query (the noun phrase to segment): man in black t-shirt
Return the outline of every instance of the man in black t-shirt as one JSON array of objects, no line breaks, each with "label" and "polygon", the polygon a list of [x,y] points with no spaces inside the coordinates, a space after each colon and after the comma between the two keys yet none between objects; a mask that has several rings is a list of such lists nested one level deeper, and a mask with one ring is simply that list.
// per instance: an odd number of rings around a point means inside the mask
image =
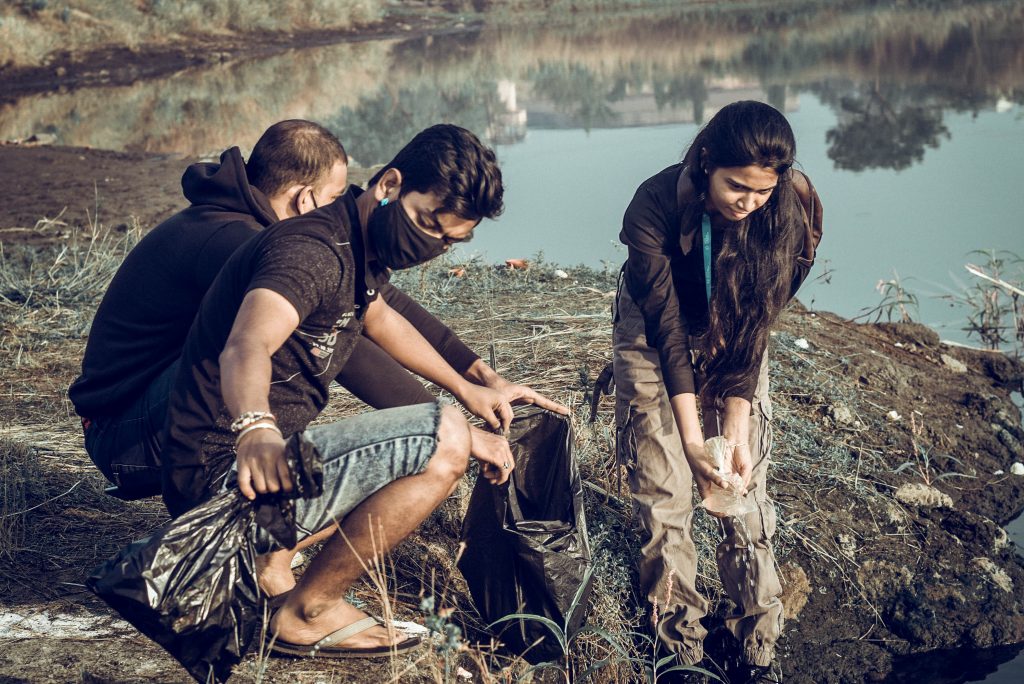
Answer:
[{"label": "man in black t-shirt", "polygon": [[[418,646],[417,639],[395,640],[371,618],[344,601],[344,594],[369,562],[409,534],[455,487],[473,455],[492,482],[505,482],[514,464],[507,442],[499,436],[477,437],[457,409],[432,403],[376,412],[322,426],[306,427],[326,405],[330,380],[345,363],[358,336],[364,333],[405,367],[449,390],[468,409],[496,429],[507,427],[512,415],[507,394],[470,381],[452,368],[408,321],[367,285],[386,279],[386,269],[409,267],[436,257],[453,244],[468,239],[479,221],[501,213],[502,184],[494,154],[467,130],[440,124],[418,134],[361,194],[352,191],[329,205],[269,227],[240,248],[229,260],[210,289],[186,341],[169,406],[162,465],[164,498],[172,515],[180,515],[223,488],[237,486],[247,498],[293,489],[285,458],[286,438],[313,445],[323,460],[324,494],[314,500],[297,499],[295,512],[300,549],[322,539],[325,546],[271,620],[274,650],[288,654],[344,657],[385,654]],[[258,534],[259,552],[276,550],[267,534]],[[534,394],[522,393],[520,401],[537,402]]]},{"label": "man in black t-shirt", "polygon": [[[236,146],[222,153],[219,163],[196,163],[187,169],[182,180],[183,192],[192,205],[149,232],[127,256],[106,292],[92,323],[80,374],[68,392],[83,423],[86,450],[99,469],[125,499],[160,494],[159,457],[168,396],[185,338],[203,297],[228,257],[260,230],[284,218],[300,215],[331,202],[346,190],[348,156],[335,136],[318,124],[298,119],[275,123],[259,138],[247,163]],[[432,401],[433,395],[368,338],[357,339],[351,356],[335,380],[376,409]],[[472,381],[501,389],[510,399],[533,391],[499,377],[447,327],[384,278],[375,286],[388,303],[412,323],[453,368]],[[276,583],[268,576],[266,589],[277,594],[293,584],[290,573],[280,572]]]}]

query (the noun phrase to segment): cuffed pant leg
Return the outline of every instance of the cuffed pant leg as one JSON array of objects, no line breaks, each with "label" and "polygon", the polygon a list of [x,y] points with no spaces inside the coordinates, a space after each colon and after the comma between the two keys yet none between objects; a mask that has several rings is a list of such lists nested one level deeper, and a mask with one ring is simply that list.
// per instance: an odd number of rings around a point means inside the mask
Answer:
[{"label": "cuffed pant leg", "polygon": [[[295,518],[299,541],[334,524],[340,523],[346,515],[379,490],[397,479],[423,472],[437,448],[442,405],[436,402],[364,413],[329,424],[310,427],[298,437],[313,444],[321,457],[323,473],[323,493],[314,499],[297,499],[295,503]],[[261,553],[277,550],[276,544],[267,532],[260,527],[256,537],[257,550]]]},{"label": "cuffed pant leg", "polygon": [[[775,506],[767,495],[766,483],[771,451],[771,405],[768,396],[767,356],[763,362],[753,402],[750,429],[750,446],[754,465],[748,495],[756,505],[756,510],[740,518],[722,519],[724,538],[717,548],[716,554],[719,573],[724,588],[739,609],[739,614],[727,619],[726,626],[742,645],[744,659],[750,664],[763,666],[770,664],[774,655],[774,646],[781,634],[783,623],[782,591],[771,542],[776,526]],[[712,421],[705,419],[704,424],[707,437],[718,433]],[[714,415],[705,407],[705,416]]]},{"label": "cuffed pant leg", "polygon": [[639,311],[623,288],[618,301],[618,315],[613,335],[616,396],[617,458],[627,468],[635,515],[641,531],[642,541],[639,568],[640,584],[656,622],[655,628],[660,644],[686,663],[695,663],[702,659],[705,630],[700,621],[707,611],[707,602],[696,590],[697,554],[692,535],[693,498],[692,478],[664,385],[657,352],[647,344]]}]

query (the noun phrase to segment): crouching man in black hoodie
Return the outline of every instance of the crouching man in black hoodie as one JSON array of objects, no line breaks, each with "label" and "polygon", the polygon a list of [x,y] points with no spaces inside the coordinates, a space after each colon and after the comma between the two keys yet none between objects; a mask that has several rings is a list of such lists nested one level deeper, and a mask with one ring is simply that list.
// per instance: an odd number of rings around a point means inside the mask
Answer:
[{"label": "crouching man in black hoodie", "polygon": [[[184,174],[181,187],[191,206],[150,231],[126,257],[106,292],[93,321],[79,377],[68,392],[82,421],[87,452],[100,470],[124,498],[140,498],[160,494],[160,457],[167,402],[185,339],[201,301],[223,265],[238,248],[264,228],[283,219],[298,216],[331,203],[346,191],[348,158],[341,144],[332,133],[310,121],[288,120],[271,126],[256,144],[246,164],[237,146],[222,153],[219,163],[192,164]],[[379,283],[379,295],[418,330],[456,372],[471,382],[496,388],[510,401],[526,401],[560,411],[566,410],[525,386],[509,383],[483,363],[454,333],[384,278]],[[359,336],[336,380],[372,407],[385,408],[433,401],[433,396],[388,354],[366,336]],[[282,594],[295,583],[288,569],[289,554],[275,554],[262,564],[261,586],[271,595]],[[476,449],[508,449],[475,428],[472,432]]]},{"label": "crouching man in black hoodie", "polygon": [[[415,647],[419,640],[397,637],[343,599],[349,587],[376,558],[407,536],[454,488],[466,470],[470,455],[480,459],[483,474],[496,484],[506,481],[514,465],[509,448],[476,450],[467,421],[457,409],[434,402],[367,413],[330,424],[308,427],[328,402],[328,387],[363,332],[405,367],[449,390],[465,407],[495,428],[507,426],[512,413],[503,393],[471,382],[455,371],[405,318],[394,311],[371,284],[387,282],[388,269],[408,267],[438,257],[451,245],[468,239],[481,219],[498,216],[502,208],[502,178],[493,153],[470,132],[452,125],[438,125],[421,132],[378,174],[364,193],[354,188],[329,205],[269,227],[244,244],[229,258],[204,299],[185,343],[170,399],[162,459],[164,500],[173,515],[180,515],[223,489],[237,487],[246,498],[293,489],[286,461],[286,439],[312,446],[323,459],[323,494],[315,499],[296,499],[294,511],[300,546],[317,537],[330,536],[270,623],[274,650],[286,654],[335,657],[382,655]],[[260,553],[275,550],[270,536],[258,532],[256,543]]]}]

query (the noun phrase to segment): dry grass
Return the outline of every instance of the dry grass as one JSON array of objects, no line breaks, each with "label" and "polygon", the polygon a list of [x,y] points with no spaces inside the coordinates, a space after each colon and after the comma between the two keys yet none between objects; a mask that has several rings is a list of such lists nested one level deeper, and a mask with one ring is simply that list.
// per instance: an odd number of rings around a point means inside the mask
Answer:
[{"label": "dry grass", "polygon": [[[862,585],[865,558],[905,569],[907,557],[919,557],[926,542],[913,521],[916,513],[895,503],[890,492],[914,474],[895,470],[913,455],[918,443],[944,444],[941,424],[917,436],[885,420],[888,410],[934,412],[936,405],[906,404],[892,361],[864,350],[884,345],[877,333],[796,308],[786,315],[773,343],[773,397],[775,404],[776,446],[769,490],[780,511],[776,547],[780,564],[797,566],[812,607],[826,592],[843,613],[847,639],[886,631],[884,596]],[[80,428],[66,400],[66,387],[77,374],[89,322],[102,290],[135,235],[113,235],[93,225],[59,251],[6,253],[0,264],[0,413],[6,417],[0,429],[0,590],[4,595],[87,601],[79,585],[83,574],[130,540],[142,536],[166,518],[159,501],[125,503],[103,495],[104,482],[82,450]],[[564,279],[538,257],[525,272],[462,259],[458,252],[399,276],[399,285],[450,325],[504,376],[532,386],[571,407],[595,564],[595,587],[588,624],[614,635],[614,641],[592,633],[575,641],[560,678],[608,659],[593,681],[626,683],[642,680],[641,664],[649,655],[642,640],[629,635],[643,631],[645,608],[637,594],[634,570],[638,538],[630,520],[630,500],[620,485],[622,475],[605,468],[614,438],[611,398],[603,398],[596,423],[588,424],[590,383],[609,360],[614,273],[574,267]],[[350,597],[376,611],[384,596],[397,617],[459,627],[433,648],[390,665],[396,681],[450,682],[460,666],[482,681],[514,681],[526,671],[525,663],[494,652],[457,571],[458,533],[471,485],[471,478],[377,569],[377,583],[362,583]],[[256,681],[357,681],[366,674],[353,665],[249,659],[238,673]],[[730,611],[713,563],[718,528],[708,516],[697,515],[695,535],[699,549],[698,587],[710,598],[715,622]],[[336,387],[321,422],[366,410],[352,395]],[[850,368],[870,361],[873,386],[866,386]],[[840,423],[830,417],[842,404],[858,422]],[[935,373],[925,351],[921,354],[925,372]],[[455,266],[466,269],[463,278],[450,274]]]},{"label": "dry grass", "polygon": [[232,0],[221,2],[152,0],[144,3],[127,0],[70,0],[58,3],[51,0],[17,0],[4,2],[0,7],[0,66],[39,65],[50,54],[59,50],[82,52],[111,45],[135,48],[142,46],[167,44],[185,35],[212,37],[223,35],[334,29],[346,29],[380,19],[385,5],[378,0]]}]

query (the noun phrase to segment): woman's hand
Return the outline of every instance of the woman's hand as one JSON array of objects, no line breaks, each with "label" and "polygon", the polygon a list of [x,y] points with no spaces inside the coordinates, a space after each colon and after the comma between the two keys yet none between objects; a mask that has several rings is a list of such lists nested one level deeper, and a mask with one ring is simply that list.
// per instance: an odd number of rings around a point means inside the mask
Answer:
[{"label": "woman's hand", "polygon": [[[741,497],[746,495],[750,477],[751,463],[749,448],[744,445],[738,446],[732,450],[732,459],[726,463],[727,472],[723,473],[718,470],[705,455],[703,445],[689,445],[684,448],[688,464],[703,502],[711,495],[713,485],[725,490],[734,492]],[[706,508],[707,513],[720,518],[728,517],[727,514],[717,512]],[[738,454],[742,448],[744,452]]]},{"label": "woman's hand", "polygon": [[[724,489],[729,489],[730,485],[710,462],[704,453],[703,444],[693,444],[684,446],[686,458],[699,494],[702,500],[710,496],[712,484]],[[723,515],[708,511],[712,515],[719,517],[724,517]]]},{"label": "woman's hand", "polygon": [[748,443],[742,443],[734,446],[732,450],[731,466],[732,472],[742,477],[743,489],[739,495],[745,495],[752,475],[752,455]]}]

